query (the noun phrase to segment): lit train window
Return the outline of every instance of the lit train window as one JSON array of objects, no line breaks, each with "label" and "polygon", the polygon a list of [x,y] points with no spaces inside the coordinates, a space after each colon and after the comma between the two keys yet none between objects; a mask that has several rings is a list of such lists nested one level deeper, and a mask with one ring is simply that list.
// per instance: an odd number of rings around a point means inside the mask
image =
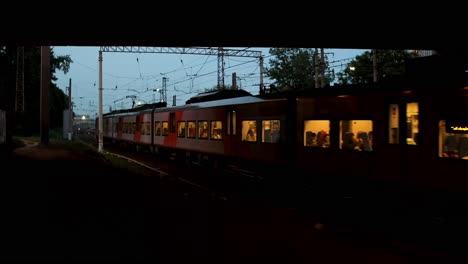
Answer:
[{"label": "lit train window", "polygon": [[181,137],[185,137],[185,125],[186,125],[185,121],[179,121],[177,125],[178,129],[177,132],[178,130],[178,136]]},{"label": "lit train window", "polygon": [[161,122],[157,121],[156,120],[154,127],[155,134],[156,136],[160,136],[161,134]]},{"label": "lit train window", "polygon": [[263,120],[262,123],[262,142],[267,143],[278,143],[280,140],[280,120]]},{"label": "lit train window", "polygon": [[340,123],[340,149],[354,150],[359,151],[373,151],[373,124],[372,120],[341,120]]},{"label": "lit train window", "polygon": [[399,142],[399,108],[398,104],[390,104],[389,107],[389,136],[388,143],[391,144],[398,144]]},{"label": "lit train window", "polygon": [[162,136],[167,136],[169,132],[169,125],[167,121],[163,121],[162,124]]},{"label": "lit train window", "polygon": [[330,147],[330,139],[329,135],[330,125],[330,120],[304,120],[304,132],[303,136],[304,140],[304,146],[328,148]]},{"label": "lit train window", "polygon": [[223,136],[222,123],[221,121],[211,121],[211,139],[217,140],[221,140]]},{"label": "lit train window", "polygon": [[208,127],[208,121],[198,121],[198,138],[201,139],[208,139],[209,128]]},{"label": "lit train window", "polygon": [[187,138],[195,138],[196,134],[196,122],[194,121],[188,121],[187,123],[188,129]]},{"label": "lit train window", "polygon": [[439,141],[438,156],[443,158],[464,159],[468,160],[468,120],[464,121],[452,121],[440,120],[439,123]]},{"label": "lit train window", "polygon": [[245,120],[243,121],[242,122],[242,141],[255,142],[257,141],[257,122],[254,120]]},{"label": "lit train window", "polygon": [[406,111],[407,123],[407,131],[406,135],[408,145],[417,145],[418,143],[419,127],[419,123],[418,119],[419,109],[418,104],[417,102],[413,102],[411,103],[407,103]]}]

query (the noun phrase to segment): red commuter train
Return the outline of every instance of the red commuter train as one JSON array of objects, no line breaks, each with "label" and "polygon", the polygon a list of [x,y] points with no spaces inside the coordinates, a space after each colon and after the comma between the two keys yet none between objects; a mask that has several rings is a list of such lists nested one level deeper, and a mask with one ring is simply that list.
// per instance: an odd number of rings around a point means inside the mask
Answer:
[{"label": "red commuter train", "polygon": [[430,186],[434,188],[449,190],[466,190],[468,185],[468,87],[452,85],[442,86],[438,83],[416,83],[407,80],[375,84],[338,86],[299,92],[287,92],[254,96],[234,90],[203,93],[188,101],[185,105],[170,107],[155,105],[104,114],[104,142],[135,145],[157,152],[168,151],[184,157],[207,157],[211,160],[242,161],[269,166],[283,166],[309,174],[336,175],[343,177],[356,177]]}]

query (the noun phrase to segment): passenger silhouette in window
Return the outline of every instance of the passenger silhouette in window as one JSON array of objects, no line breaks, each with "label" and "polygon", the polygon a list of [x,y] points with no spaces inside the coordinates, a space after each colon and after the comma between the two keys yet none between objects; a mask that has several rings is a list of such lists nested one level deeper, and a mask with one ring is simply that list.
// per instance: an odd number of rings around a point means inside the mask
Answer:
[{"label": "passenger silhouette in window", "polygon": [[254,129],[252,128],[250,128],[247,133],[246,139],[247,141],[251,141],[255,142],[256,140],[256,133]]},{"label": "passenger silhouette in window", "polygon": [[317,134],[311,131],[307,131],[306,134],[306,146],[315,146],[317,144],[316,140]]},{"label": "passenger silhouette in window", "polygon": [[354,137],[354,133],[350,132],[346,132],[343,138],[342,149],[354,150],[357,145],[356,139]]}]

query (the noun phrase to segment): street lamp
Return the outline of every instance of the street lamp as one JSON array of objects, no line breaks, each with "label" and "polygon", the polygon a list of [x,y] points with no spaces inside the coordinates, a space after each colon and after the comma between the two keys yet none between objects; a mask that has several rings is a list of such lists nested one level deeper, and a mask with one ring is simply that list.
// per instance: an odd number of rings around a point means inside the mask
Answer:
[{"label": "street lamp", "polygon": [[[156,89],[151,90],[154,92],[159,92],[160,96],[160,97],[159,101],[162,102],[162,89],[158,88]],[[153,101],[154,103],[154,99],[153,97]]]}]

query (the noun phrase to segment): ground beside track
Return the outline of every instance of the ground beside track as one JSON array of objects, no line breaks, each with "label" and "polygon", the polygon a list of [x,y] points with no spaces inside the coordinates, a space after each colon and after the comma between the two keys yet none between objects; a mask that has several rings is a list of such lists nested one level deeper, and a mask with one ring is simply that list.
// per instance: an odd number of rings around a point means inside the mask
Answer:
[{"label": "ground beside track", "polygon": [[281,261],[288,263],[318,262],[409,263],[420,261],[427,263],[444,263],[456,260],[448,256],[435,257],[408,250],[385,246],[371,241],[336,234],[307,221],[295,208],[257,206],[220,200],[196,188],[170,178],[153,177],[150,172],[141,173],[115,166],[104,160],[93,151],[84,148],[52,143],[48,147],[26,144],[26,148],[18,149],[2,163],[0,182],[2,200],[1,237],[3,246],[0,250],[0,259],[30,260],[115,260],[120,259],[184,261],[201,261],[211,263],[242,263],[254,260],[262,262]]}]

